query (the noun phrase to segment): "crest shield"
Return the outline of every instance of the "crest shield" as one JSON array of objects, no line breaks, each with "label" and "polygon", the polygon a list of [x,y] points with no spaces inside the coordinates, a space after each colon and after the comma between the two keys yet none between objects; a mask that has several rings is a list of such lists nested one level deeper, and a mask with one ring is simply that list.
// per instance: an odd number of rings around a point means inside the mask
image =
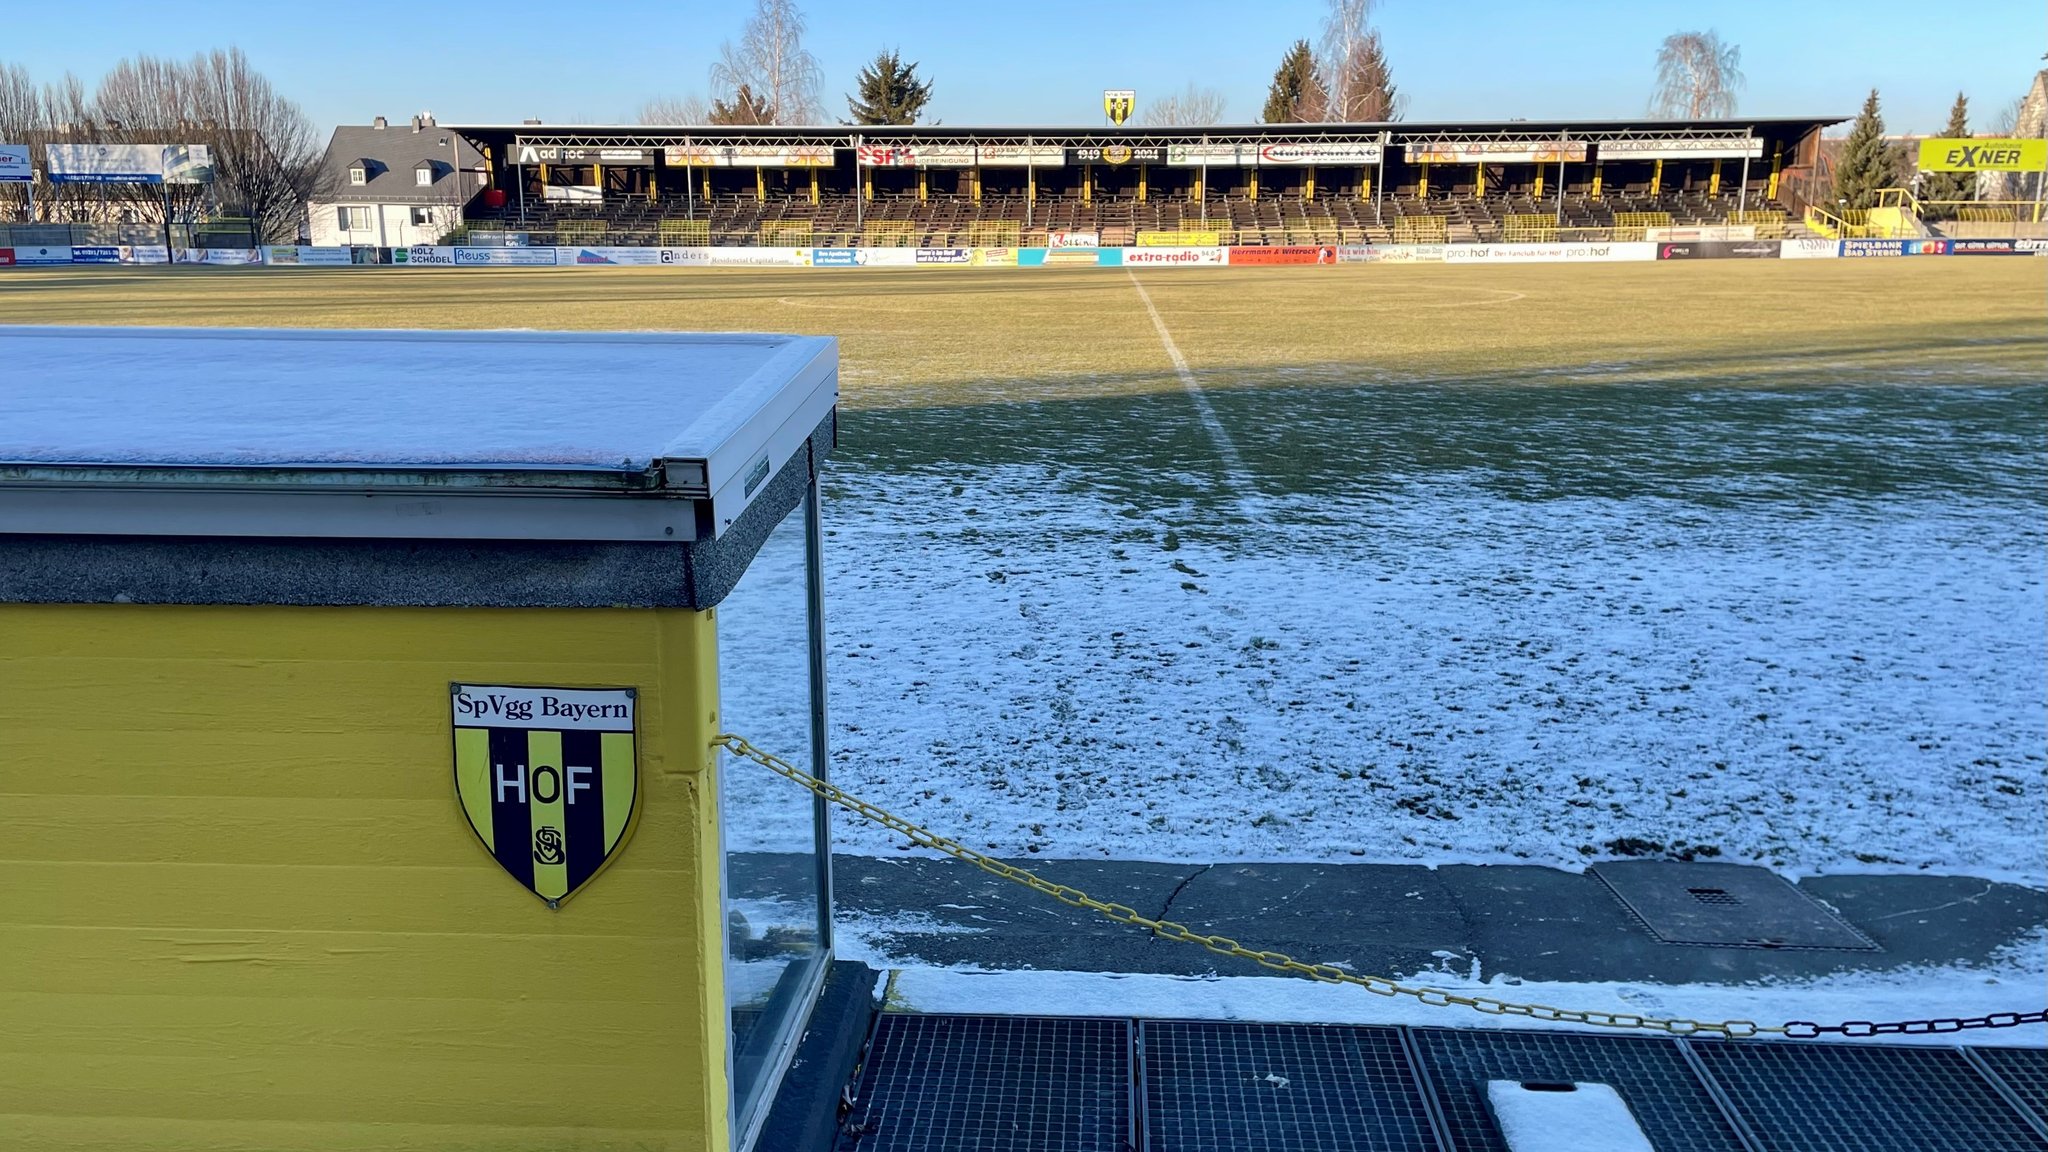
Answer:
[{"label": "crest shield", "polygon": [[455,684],[451,686],[454,773],[457,795],[470,827],[501,868],[553,908],[587,884],[620,849],[630,829],[637,801],[636,690]]}]

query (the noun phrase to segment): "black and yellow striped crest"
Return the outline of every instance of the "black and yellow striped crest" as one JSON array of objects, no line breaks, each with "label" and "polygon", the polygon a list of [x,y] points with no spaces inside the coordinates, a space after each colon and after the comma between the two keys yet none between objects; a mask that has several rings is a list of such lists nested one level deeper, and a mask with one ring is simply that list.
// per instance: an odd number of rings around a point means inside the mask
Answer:
[{"label": "black and yellow striped crest", "polygon": [[455,783],[458,797],[471,827],[499,865],[553,908],[587,883],[619,849],[630,826],[637,797],[634,690],[454,684],[452,690]]}]

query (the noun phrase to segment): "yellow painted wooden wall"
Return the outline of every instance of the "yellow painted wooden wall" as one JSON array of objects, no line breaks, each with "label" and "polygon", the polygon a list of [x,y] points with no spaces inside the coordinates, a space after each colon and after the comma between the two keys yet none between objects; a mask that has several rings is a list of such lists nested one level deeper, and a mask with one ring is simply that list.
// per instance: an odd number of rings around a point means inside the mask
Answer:
[{"label": "yellow painted wooden wall", "polygon": [[[717,728],[712,614],[639,610],[491,610],[0,605],[0,1146],[26,1149],[219,1150],[726,1150],[726,1090],[715,793],[708,740]],[[451,782],[448,683],[459,682],[639,687],[641,811],[622,857],[555,912],[498,868],[466,825]]]}]

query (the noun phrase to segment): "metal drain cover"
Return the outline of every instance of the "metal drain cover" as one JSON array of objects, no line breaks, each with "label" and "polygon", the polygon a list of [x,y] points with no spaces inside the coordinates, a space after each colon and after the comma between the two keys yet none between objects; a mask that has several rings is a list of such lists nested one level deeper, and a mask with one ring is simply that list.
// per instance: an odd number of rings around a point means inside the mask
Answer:
[{"label": "metal drain cover", "polygon": [[1602,862],[1590,869],[1660,942],[1700,946],[1880,951],[1879,946],[1840,917],[1766,868],[1731,864],[1634,860]]}]

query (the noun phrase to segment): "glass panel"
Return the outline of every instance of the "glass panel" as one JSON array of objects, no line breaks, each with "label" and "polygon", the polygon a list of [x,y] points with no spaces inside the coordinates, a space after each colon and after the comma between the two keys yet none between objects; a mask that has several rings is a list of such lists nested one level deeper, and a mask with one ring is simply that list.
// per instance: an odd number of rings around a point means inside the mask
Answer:
[{"label": "glass panel", "polygon": [[[756,1109],[765,1108],[786,1045],[810,1006],[808,997],[825,951],[820,928],[824,916],[816,809],[811,793],[761,768],[726,756],[721,777],[728,919],[727,988],[730,1013],[736,1139],[744,1138]],[[808,505],[793,511],[768,539],[736,589],[718,608],[722,726],[798,766],[813,772],[810,629],[805,541]]]}]

